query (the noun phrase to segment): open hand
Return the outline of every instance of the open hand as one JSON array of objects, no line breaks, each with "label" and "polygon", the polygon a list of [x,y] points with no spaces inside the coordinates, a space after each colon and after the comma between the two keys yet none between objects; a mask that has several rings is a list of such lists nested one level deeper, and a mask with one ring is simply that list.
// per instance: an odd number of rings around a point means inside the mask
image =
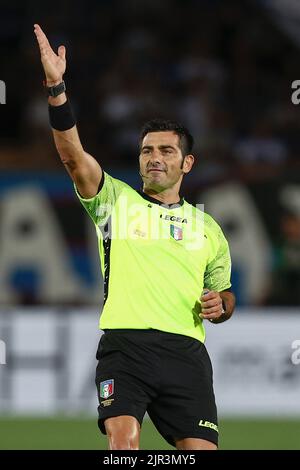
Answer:
[{"label": "open hand", "polygon": [[53,86],[59,84],[63,80],[63,76],[65,72],[66,68],[66,49],[64,45],[59,46],[58,51],[58,55],[53,51],[45,34],[41,28],[38,24],[34,24],[34,30],[38,43],[40,51],[41,56],[41,60],[44,70],[47,82],[47,86]]}]

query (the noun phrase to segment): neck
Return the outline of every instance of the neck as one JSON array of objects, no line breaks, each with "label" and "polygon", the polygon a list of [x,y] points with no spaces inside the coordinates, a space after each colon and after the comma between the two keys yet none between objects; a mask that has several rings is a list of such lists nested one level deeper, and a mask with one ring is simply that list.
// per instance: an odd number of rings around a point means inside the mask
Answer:
[{"label": "neck", "polygon": [[157,191],[153,189],[145,187],[145,184],[143,187],[143,192],[147,195],[165,204],[170,204],[177,203],[181,200],[180,199],[179,193],[177,188],[169,188],[162,191]]}]

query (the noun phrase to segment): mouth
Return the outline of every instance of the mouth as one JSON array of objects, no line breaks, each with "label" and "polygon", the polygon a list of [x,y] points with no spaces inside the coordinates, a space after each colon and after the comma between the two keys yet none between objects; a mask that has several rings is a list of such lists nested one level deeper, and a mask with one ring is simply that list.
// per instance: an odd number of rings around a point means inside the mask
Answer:
[{"label": "mouth", "polygon": [[148,173],[151,172],[164,172],[164,170],[152,168],[153,169],[149,169],[148,172]]}]

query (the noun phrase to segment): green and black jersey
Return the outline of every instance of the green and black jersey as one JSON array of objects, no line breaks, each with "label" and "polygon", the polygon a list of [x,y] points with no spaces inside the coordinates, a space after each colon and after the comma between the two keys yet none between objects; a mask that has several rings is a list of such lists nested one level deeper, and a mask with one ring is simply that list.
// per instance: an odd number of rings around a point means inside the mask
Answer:
[{"label": "green and black jersey", "polygon": [[220,227],[209,215],[188,203],[183,199],[177,204],[165,205],[104,172],[98,194],[94,198],[83,199],[75,188],[78,197],[95,224],[98,239],[101,267],[104,279],[104,305],[99,325],[101,329],[154,329],[188,336],[204,342],[205,334],[203,323],[199,316],[201,310],[199,299],[204,288],[221,292],[231,286],[230,280],[231,262],[228,244]]}]

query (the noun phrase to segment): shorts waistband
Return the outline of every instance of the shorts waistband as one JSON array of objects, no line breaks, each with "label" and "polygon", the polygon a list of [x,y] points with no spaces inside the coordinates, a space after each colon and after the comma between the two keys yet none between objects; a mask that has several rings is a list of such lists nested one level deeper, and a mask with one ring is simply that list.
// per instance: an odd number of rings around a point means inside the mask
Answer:
[{"label": "shorts waistband", "polygon": [[178,340],[191,340],[189,341],[204,344],[198,340],[190,336],[182,335],[177,333],[167,332],[160,330],[150,328],[148,329],[127,329],[103,329],[104,335],[116,335],[133,336],[141,338],[141,337],[164,338],[168,338]]},{"label": "shorts waistband", "polygon": [[110,329],[105,329],[101,330],[106,334],[111,333],[118,333],[123,334],[121,333],[128,334],[174,334],[174,333],[165,332],[160,330],[150,328],[148,329],[125,329],[127,328],[122,329],[108,328]]}]

